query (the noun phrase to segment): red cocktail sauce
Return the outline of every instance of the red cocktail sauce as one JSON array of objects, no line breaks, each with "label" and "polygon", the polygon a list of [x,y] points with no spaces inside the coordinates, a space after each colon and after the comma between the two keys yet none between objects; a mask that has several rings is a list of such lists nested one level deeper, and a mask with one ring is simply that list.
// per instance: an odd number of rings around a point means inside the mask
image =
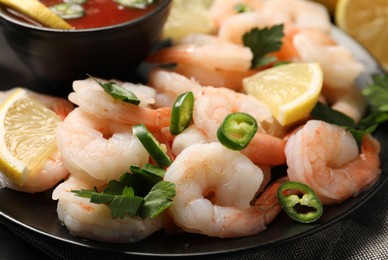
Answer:
[{"label": "red cocktail sauce", "polygon": [[[150,12],[155,8],[157,4],[151,4],[145,9],[125,8],[121,6],[113,0],[88,0],[83,6],[85,10],[85,14],[83,17],[74,19],[66,19],[66,21],[76,29],[96,28],[109,26],[118,24],[130,21],[145,15]],[[58,0],[39,0],[48,7],[62,2],[64,1]]]}]

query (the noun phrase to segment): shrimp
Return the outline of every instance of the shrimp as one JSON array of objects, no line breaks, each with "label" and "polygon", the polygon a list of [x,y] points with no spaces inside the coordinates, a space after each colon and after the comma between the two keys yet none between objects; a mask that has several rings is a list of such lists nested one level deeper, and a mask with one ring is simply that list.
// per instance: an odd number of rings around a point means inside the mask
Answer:
[{"label": "shrimp", "polygon": [[[68,98],[72,102],[76,104],[83,110],[100,118],[108,118],[119,123],[132,125],[134,124],[143,123],[150,127],[162,127],[169,126],[170,115],[171,111],[171,107],[166,107],[155,109],[149,107],[149,102],[144,104],[144,98],[138,106],[115,99],[107,93],[104,90],[95,80],[89,78],[84,80],[77,80],[73,82],[73,86],[74,92],[70,93]],[[141,85],[137,85],[131,89],[139,98],[143,92],[157,94],[150,87]],[[121,85],[122,87],[126,87],[129,83]]]},{"label": "shrimp", "polygon": [[243,35],[247,32],[254,28],[262,28],[269,27],[280,24],[284,24],[285,34],[289,34],[297,30],[301,30],[308,29],[317,30],[329,33],[331,30],[331,24],[329,14],[325,7],[313,2],[301,0],[274,0],[272,1],[265,1],[261,4],[261,8],[257,8],[251,12],[236,13],[225,18],[219,27],[218,36],[222,39],[238,44],[242,44]]},{"label": "shrimp", "polygon": [[332,109],[336,110],[352,118],[355,122],[359,122],[364,114],[366,110],[366,101],[360,90],[355,86],[351,86],[345,89],[330,88],[326,87],[323,91],[323,94],[325,98],[330,105]]},{"label": "shrimp", "polygon": [[176,64],[176,67],[172,70],[188,78],[196,80],[201,85],[220,87],[225,87],[237,90],[241,89],[242,85],[242,79],[252,75],[258,71],[251,69],[251,62],[253,58],[253,54],[250,48],[223,40],[215,36],[199,34],[191,34],[186,37],[177,45],[163,49],[152,54],[146,60],[151,63],[170,64]]},{"label": "shrimp", "polygon": [[261,14],[258,12],[247,12],[243,13],[239,13],[226,19],[220,27],[217,36],[225,41],[229,41],[235,44],[243,45],[243,35],[249,31],[254,28],[261,28],[270,27],[276,24],[272,21],[270,16],[266,14]]},{"label": "shrimp", "polygon": [[136,242],[146,238],[155,232],[163,228],[163,223],[165,216],[162,214],[154,218],[149,218],[143,219],[137,216],[133,217],[126,216],[122,218],[112,218],[110,210],[105,204],[99,204],[91,203],[89,199],[77,196],[70,191],[84,189],[90,190],[94,188],[90,183],[87,183],[72,176],[70,178],[56,187],[52,194],[53,200],[58,200],[57,208],[58,218],[67,228],[73,234],[80,237],[111,243],[123,243]]},{"label": "shrimp", "polygon": [[238,12],[237,8],[240,4],[241,5],[249,10],[246,11],[252,11],[259,10],[263,7],[264,1],[260,0],[231,0],[227,1],[221,0],[215,0],[212,4],[209,10],[209,14],[210,18],[216,26],[216,27],[220,27],[224,22],[227,19],[232,16],[236,15]]},{"label": "shrimp", "polygon": [[107,119],[98,118],[85,112],[79,108],[75,108],[68,116],[65,120],[58,125],[56,134],[57,146],[62,155],[63,162],[72,175],[95,184],[105,183],[113,179],[118,179],[120,175],[128,171],[131,165],[141,166],[148,162],[149,156],[146,150],[137,138],[133,136],[131,128],[126,125],[119,124]]},{"label": "shrimp", "polygon": [[211,141],[217,141],[217,130],[224,120],[227,115],[234,112],[244,112],[249,114],[255,118],[259,126],[258,132],[247,147],[241,151],[245,154],[254,162],[261,165],[278,165],[285,162],[285,157],[284,153],[285,141],[272,135],[265,130],[277,131],[273,129],[273,125],[276,124],[268,107],[253,97],[224,88],[203,87],[200,93],[196,95],[193,113],[193,121],[196,127],[205,133]]},{"label": "shrimp", "polygon": [[253,207],[251,204],[264,179],[262,170],[239,152],[230,150],[217,142],[205,144],[195,144],[182,151],[167,170],[164,179],[176,184],[176,195],[173,200],[173,205],[168,209],[174,222],[186,232],[197,233],[215,237],[227,238],[247,236],[260,232],[274,219],[281,209],[276,194],[276,189],[271,189],[269,193],[264,192],[265,200],[258,199]]},{"label": "shrimp", "polygon": [[371,136],[367,134],[363,137],[360,154],[356,141],[350,133],[340,127],[316,120],[310,120],[300,129],[288,139],[285,150],[288,169],[287,172],[290,180],[304,183],[310,186],[317,194],[323,204],[328,204],[339,203],[357,194],[371,185],[376,181],[380,174],[380,161],[379,157],[380,147],[379,143]]},{"label": "shrimp", "polygon": [[212,70],[218,70],[218,69],[230,71],[246,71],[250,69],[253,56],[251,50],[247,47],[242,46],[226,42],[220,42],[222,43],[206,44],[181,44],[165,48],[151,54],[147,57],[147,61],[153,63],[159,63],[166,64],[170,63],[185,64],[192,64],[198,66],[202,66],[207,69]]},{"label": "shrimp", "polygon": [[232,90],[239,91],[244,87],[242,83],[244,78],[251,76],[259,71],[251,69],[246,71],[232,71],[219,69],[213,70],[198,65],[192,64],[178,64],[174,70],[175,72],[187,77],[192,78],[199,82],[203,86],[209,86],[232,89]]},{"label": "shrimp", "polygon": [[176,156],[181,153],[184,149],[194,144],[199,143],[208,143],[210,142],[208,137],[204,132],[199,129],[193,124],[186,129],[181,133],[176,136],[173,141],[172,148],[172,153]]},{"label": "shrimp", "polygon": [[163,107],[172,106],[178,96],[183,93],[190,91],[194,93],[198,91],[202,86],[195,81],[187,78],[182,75],[172,71],[168,71],[163,69],[156,68],[151,71],[149,75],[149,85],[155,88],[157,92],[155,105],[158,107],[162,106]]},{"label": "shrimp", "polygon": [[265,1],[263,6],[264,7],[257,11],[260,15],[267,16],[271,17],[272,24],[279,24],[281,23],[285,25],[286,30],[293,30],[296,28],[304,30],[305,29],[309,29],[326,33],[330,33],[332,27],[329,13],[326,7],[321,4],[310,1],[302,0],[273,0],[269,1]]},{"label": "shrimp", "polygon": [[293,40],[293,44],[297,51],[301,60],[304,62],[318,62],[321,66],[323,73],[324,87],[339,88],[349,88],[354,84],[357,77],[365,69],[361,62],[356,60],[352,53],[345,47],[336,43],[330,36],[329,34],[319,31],[307,30],[302,30],[294,35]]}]

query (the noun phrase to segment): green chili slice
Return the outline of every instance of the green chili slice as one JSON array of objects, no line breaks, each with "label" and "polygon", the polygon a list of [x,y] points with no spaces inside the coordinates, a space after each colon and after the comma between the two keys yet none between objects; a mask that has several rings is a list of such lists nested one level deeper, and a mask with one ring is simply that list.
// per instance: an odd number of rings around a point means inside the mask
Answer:
[{"label": "green chili slice", "polygon": [[250,114],[239,112],[235,112],[237,113],[232,113],[227,116],[224,121],[218,129],[217,134],[218,140],[225,146],[231,149],[236,150],[240,150],[245,148],[249,143],[252,139],[256,133],[258,126],[256,121]]},{"label": "green chili slice", "polygon": [[150,155],[160,167],[166,167],[170,165],[171,161],[167,154],[162,149],[161,145],[157,140],[149,131],[144,124],[137,124],[132,127],[133,134],[138,138]]},{"label": "green chili slice", "polygon": [[193,110],[194,104],[194,96],[192,92],[188,92],[181,94],[176,100],[173,105],[171,113],[170,128],[170,130],[171,134],[176,135],[180,133],[188,127],[192,119]]},{"label": "green chili slice", "polygon": [[298,182],[293,182],[289,181],[282,184],[278,189],[278,197],[283,209],[290,217],[299,222],[306,223],[310,223],[315,221],[320,218],[323,212],[323,208],[321,203],[319,199],[313,190],[308,186],[302,183]]},{"label": "green chili slice", "polygon": [[105,83],[102,82],[96,78],[92,76],[87,74],[87,75],[100,85],[104,90],[107,93],[114,98],[122,101],[128,103],[135,105],[139,105],[141,102],[137,96],[131,91],[124,88],[118,85],[114,82],[113,81]]},{"label": "green chili slice", "polygon": [[84,8],[79,4],[71,3],[60,3],[50,7],[51,12],[52,11],[59,16],[64,19],[73,19],[83,17],[85,12]]}]

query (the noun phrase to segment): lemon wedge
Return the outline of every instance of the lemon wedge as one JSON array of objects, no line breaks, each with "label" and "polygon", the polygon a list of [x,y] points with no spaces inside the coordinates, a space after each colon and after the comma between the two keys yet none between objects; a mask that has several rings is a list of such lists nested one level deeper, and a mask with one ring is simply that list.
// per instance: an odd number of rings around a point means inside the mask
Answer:
[{"label": "lemon wedge", "polygon": [[322,69],[318,63],[294,63],[290,64],[278,66],[259,72],[243,80],[243,90],[248,94],[252,95],[261,101],[268,105],[273,115],[281,125],[285,126],[296,122],[308,116],[311,111],[317,102],[322,88],[323,76]]},{"label": "lemon wedge", "polygon": [[0,4],[2,4],[16,11],[29,17],[35,21],[41,24],[50,28],[57,29],[66,29],[64,30],[72,29],[72,26],[65,21],[40,2],[36,0],[0,0]]},{"label": "lemon wedge", "polygon": [[0,105],[0,171],[13,181],[19,186],[23,186],[30,175],[38,173],[44,163],[56,150],[56,146],[55,133],[57,125],[61,120],[54,112],[46,107],[38,101],[30,97],[25,89],[18,88]]},{"label": "lemon wedge", "polygon": [[339,28],[340,28],[353,37],[367,49],[381,64],[388,72],[388,50],[387,46],[388,40],[388,0],[375,0],[371,1],[359,0],[339,0],[336,7],[335,20]]},{"label": "lemon wedge", "polygon": [[210,34],[215,32],[215,26],[210,19],[209,14],[209,9],[213,1],[214,0],[197,0],[193,1],[185,0],[173,0],[171,9],[168,17],[163,29],[163,38],[173,40],[171,41],[176,42],[191,33],[201,33]]}]

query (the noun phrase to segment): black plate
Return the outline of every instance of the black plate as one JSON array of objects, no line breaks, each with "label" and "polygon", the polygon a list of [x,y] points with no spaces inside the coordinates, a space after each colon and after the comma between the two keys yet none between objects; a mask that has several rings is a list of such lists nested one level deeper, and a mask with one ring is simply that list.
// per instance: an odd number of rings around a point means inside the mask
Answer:
[{"label": "black plate", "polygon": [[[57,218],[55,201],[51,200],[51,191],[33,195],[21,193],[6,189],[0,189],[0,215],[7,221],[45,240],[51,240],[59,245],[71,245],[90,250],[102,251],[124,255],[159,256],[212,256],[220,254],[233,253],[244,251],[265,249],[296,240],[325,228],[346,216],[371,198],[373,194],[384,186],[387,187],[388,165],[387,160],[388,150],[388,133],[383,131],[387,126],[379,128],[375,135],[380,141],[382,145],[381,160],[383,164],[381,177],[370,189],[338,205],[326,206],[322,218],[317,222],[310,224],[300,224],[292,221],[282,212],[263,232],[249,237],[234,239],[221,239],[186,233],[167,235],[162,231],[158,232],[141,242],[130,244],[109,244],[81,239],[70,234],[65,227],[61,225]],[[47,86],[34,77],[24,66],[11,51],[0,35],[0,86],[5,89],[17,86],[21,86],[37,90],[42,92],[60,95],[66,95],[65,91]],[[368,72],[359,78],[358,85],[363,86],[370,80],[370,75],[381,71],[373,58],[361,47],[339,30],[335,28],[333,35],[337,40],[351,48],[359,60],[366,65]]]}]

